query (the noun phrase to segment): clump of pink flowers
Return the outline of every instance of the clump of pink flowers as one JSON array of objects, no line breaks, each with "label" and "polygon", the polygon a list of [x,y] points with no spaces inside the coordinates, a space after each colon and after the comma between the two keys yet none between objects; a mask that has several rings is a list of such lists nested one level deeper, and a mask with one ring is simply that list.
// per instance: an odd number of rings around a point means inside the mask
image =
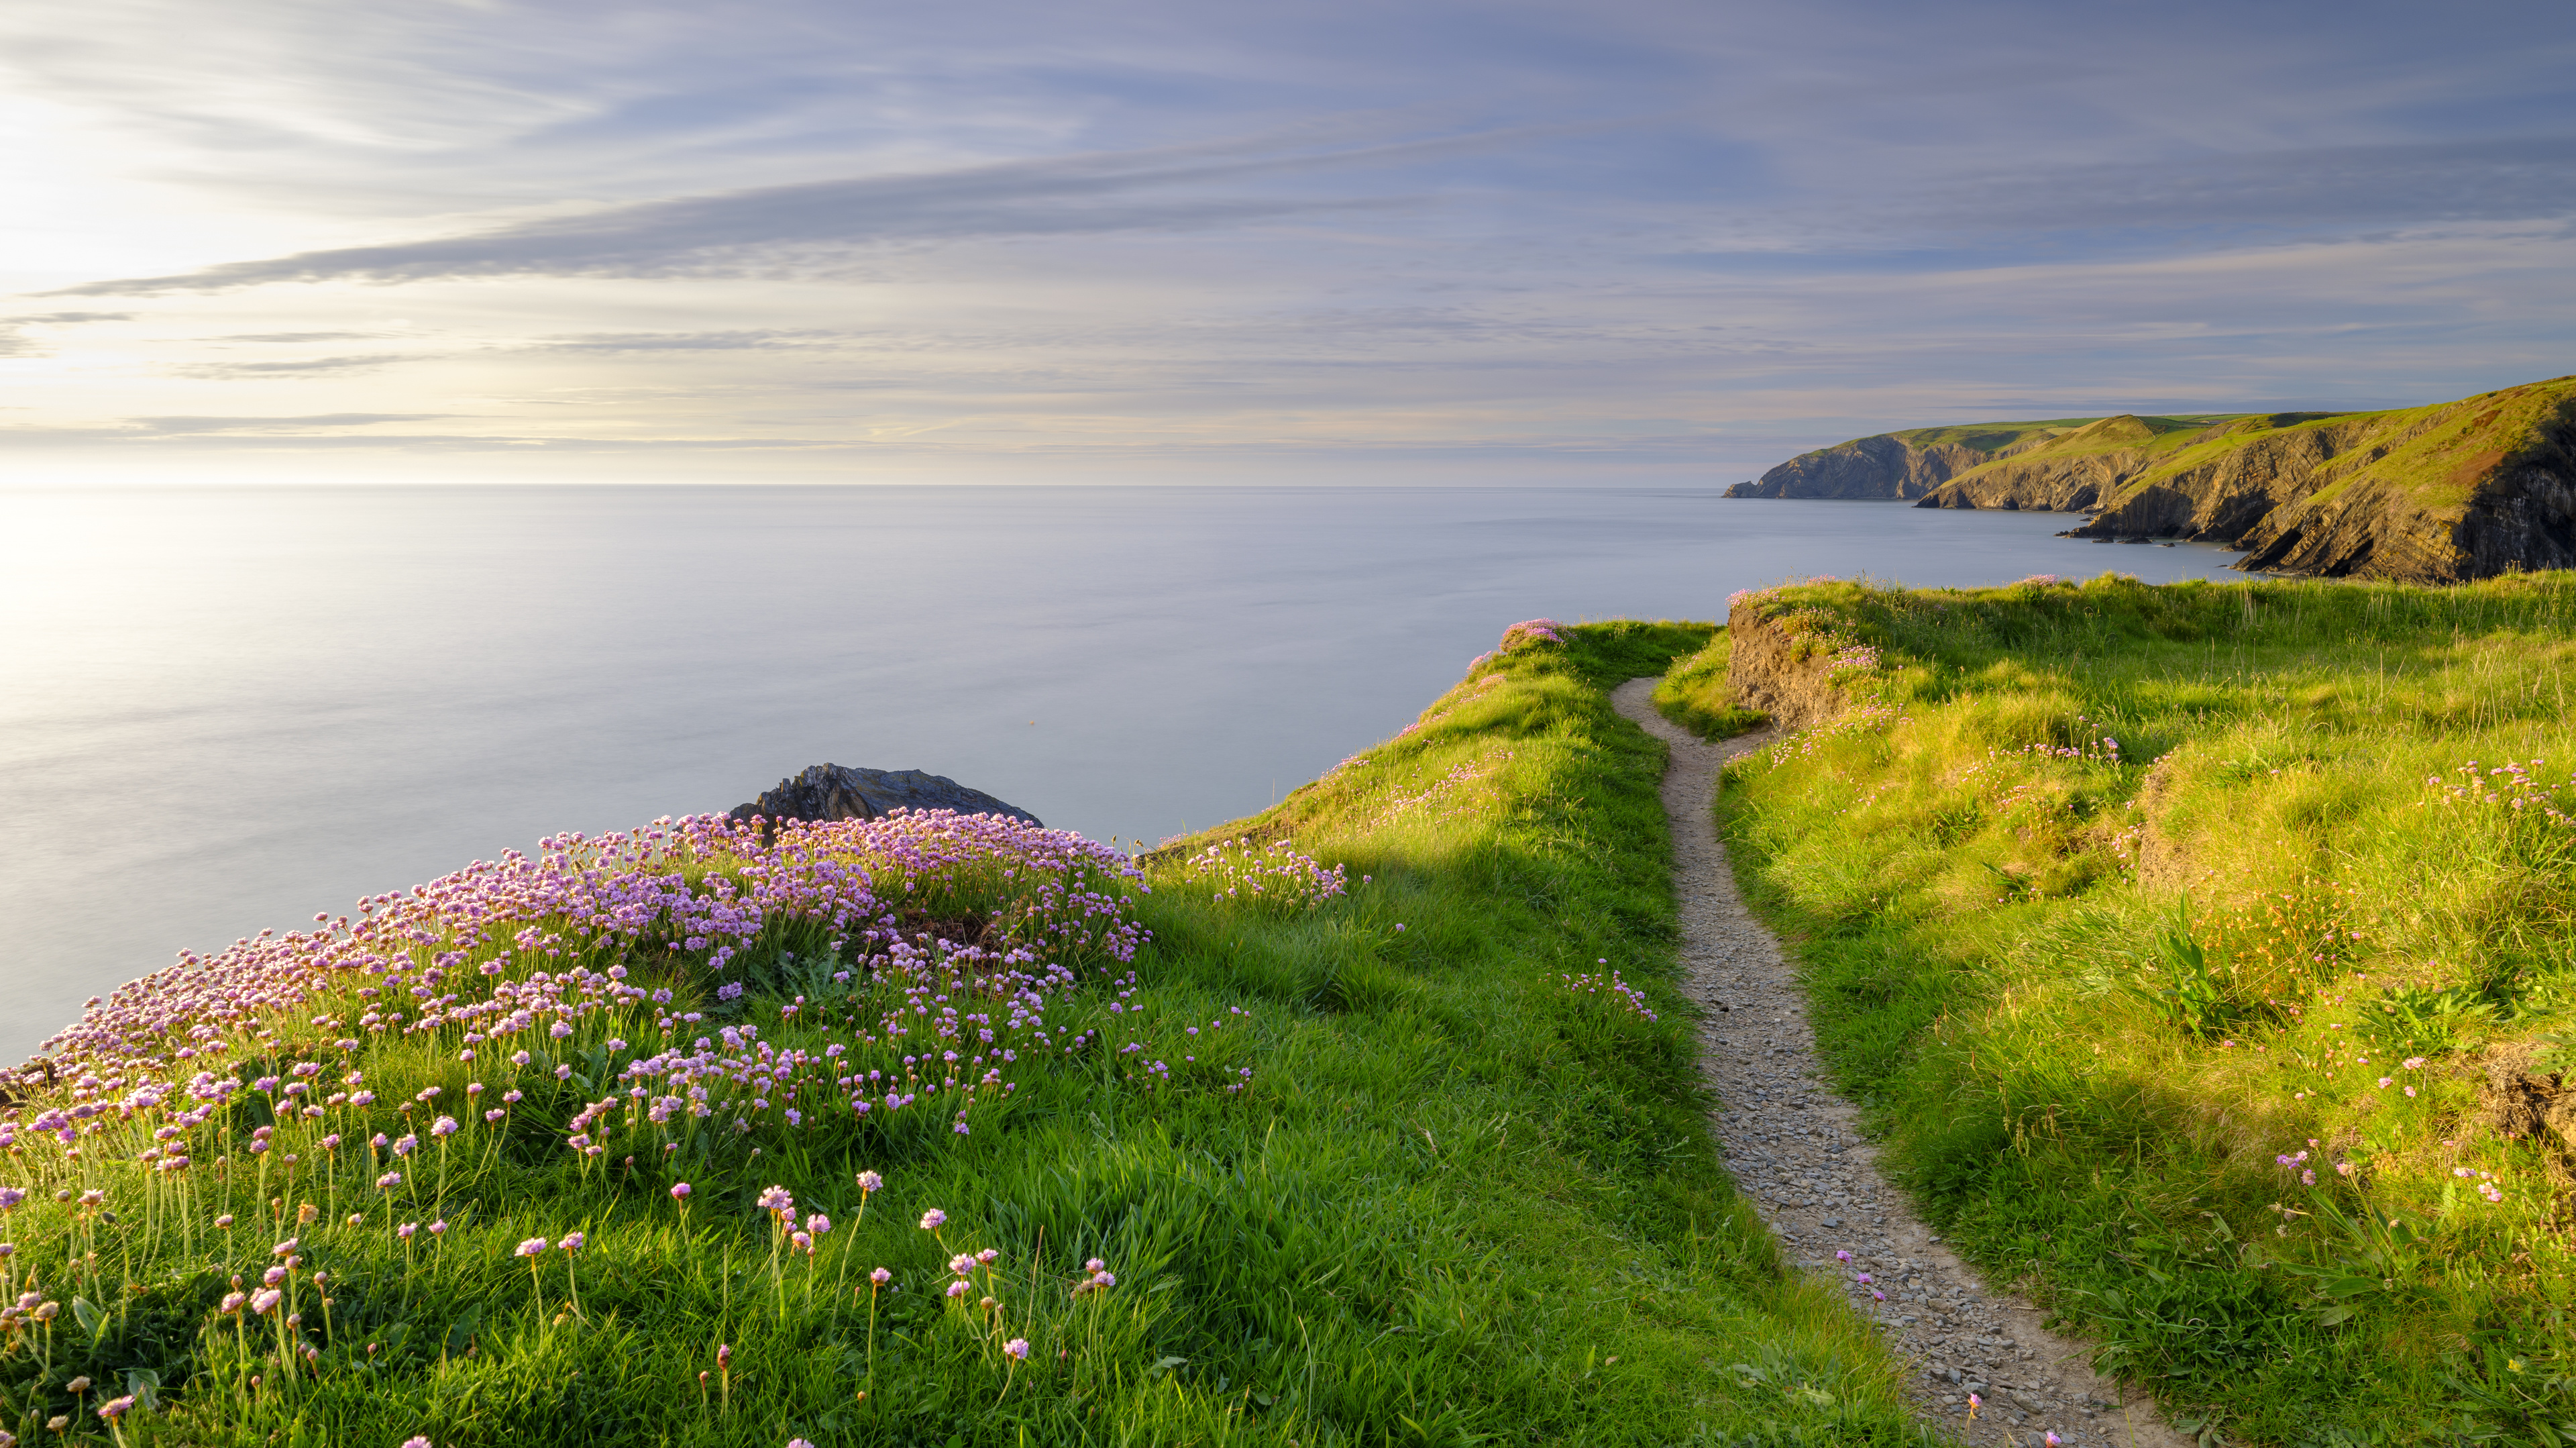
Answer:
[{"label": "clump of pink flowers", "polygon": [[[601,1092],[562,1127],[566,1147],[589,1160],[619,1151],[677,1151],[681,1136],[736,1155],[756,1150],[755,1136],[858,1123],[915,1108],[938,1111],[962,1135],[973,1107],[1009,1095],[1014,1062],[1084,1049],[1092,1038],[1046,1018],[1089,963],[1131,961],[1145,934],[1133,911],[1142,871],[1115,848],[1002,817],[900,812],[878,820],[768,825],[700,816],[600,838],[556,836],[534,858],[513,852],[409,891],[360,901],[356,918],[318,918],[314,930],[243,940],[122,988],[48,1043],[53,1098],[0,1112],[0,1153],[46,1141],[68,1150],[106,1126],[150,1121],[156,1170],[187,1166],[190,1136],[237,1105],[256,1101],[270,1118],[244,1149],[261,1158],[278,1129],[374,1108],[377,1098],[349,1071],[336,1092],[321,1073],[371,1036],[410,1039],[470,1062],[480,1055],[572,1080],[570,1053],[604,1047],[606,1065],[584,1084]],[[766,961],[783,974],[796,964],[781,942],[819,937],[824,947],[780,1021],[837,1035],[809,1045],[777,1046],[749,1019],[692,1035],[704,1016],[630,977],[714,984],[720,1000],[743,992],[728,976]],[[409,1131],[370,1146],[380,1191],[406,1183],[376,1151],[412,1156],[424,1139]],[[436,1115],[426,1139],[463,1148],[475,1117]],[[280,1073],[242,1082],[233,1059],[278,1059]],[[497,1131],[522,1093],[513,1088],[480,1121]],[[921,925],[972,919],[974,939]],[[659,1034],[658,1050],[623,1038]]]},{"label": "clump of pink flowers", "polygon": [[[1607,995],[1620,1011],[1650,1022],[1660,1019],[1647,1004],[1641,991],[1625,982],[1617,970],[1609,970],[1601,973],[1587,973],[1579,975],[1559,975],[1565,989],[1576,994]],[[1608,963],[1605,958],[1597,963],[1606,967]]]},{"label": "clump of pink flowers", "polygon": [[832,949],[881,950],[902,940],[903,912],[948,913],[992,906],[996,933],[1013,948],[1063,958],[1131,959],[1144,938],[1124,887],[1142,872],[1115,848],[999,816],[897,811],[881,819],[767,824],[700,815],[594,838],[569,833],[543,841],[537,857],[513,851],[421,886],[359,901],[357,918],[317,916],[313,930],[246,938],[213,955],[182,954],[179,964],[122,987],[45,1044],[57,1077],[86,1068],[111,1070],[132,1082],[186,1073],[189,1062],[267,1046],[283,1015],[338,987],[357,987],[357,1018],[341,1047],[354,1049],[357,1034],[413,1036],[459,1030],[468,1048],[530,1035],[542,1038],[606,1005],[646,1000],[616,966],[649,958],[719,981],[743,950],[791,925],[820,927]]},{"label": "clump of pink flowers", "polygon": [[1266,907],[1281,913],[1309,910],[1348,892],[1345,866],[1324,867],[1319,861],[1296,850],[1286,838],[1259,844],[1245,838],[1218,841],[1186,859],[1181,866],[1183,878],[1211,888],[1216,898]]}]

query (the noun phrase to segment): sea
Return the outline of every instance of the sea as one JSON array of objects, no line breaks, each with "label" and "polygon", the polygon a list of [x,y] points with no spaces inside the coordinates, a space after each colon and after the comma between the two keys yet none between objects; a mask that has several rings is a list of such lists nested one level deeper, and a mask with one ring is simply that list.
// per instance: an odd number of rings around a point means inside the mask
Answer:
[{"label": "sea", "polygon": [[1401,728],[1517,619],[1721,618],[1733,590],[1819,574],[1931,585],[1990,585],[2038,573],[2237,578],[2216,548],[2103,545],[2054,537],[2066,515],[1929,510],[1888,503],[1724,499],[1714,488],[461,486],[129,487],[0,489],[0,1061],[20,1061],[95,996],[173,960],[269,928],[288,929],[562,830],[596,832],[736,805],[811,763],[919,769],[957,779],[1094,838],[1151,842],[1244,815]]}]

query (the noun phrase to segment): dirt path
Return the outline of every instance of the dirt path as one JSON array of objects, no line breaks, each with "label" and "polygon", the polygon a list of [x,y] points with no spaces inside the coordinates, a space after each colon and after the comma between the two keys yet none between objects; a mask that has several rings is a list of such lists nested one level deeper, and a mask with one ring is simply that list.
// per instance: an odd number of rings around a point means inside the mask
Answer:
[{"label": "dirt path", "polygon": [[2090,1371],[2082,1342],[2046,1331],[2041,1314],[2008,1292],[1993,1292],[1911,1213],[1909,1203],[1876,1171],[1876,1148],[1855,1134],[1856,1110],[1824,1084],[1801,992],[1778,942],[1748,911],[1737,890],[1710,813],[1722,762],[1773,742],[1769,732],[1710,745],[1660,717],[1651,704],[1654,679],[1637,679],[1613,694],[1617,709],[1671,747],[1662,792],[1675,842],[1685,989],[1704,1010],[1701,1065],[1723,1103],[1711,1120],[1732,1173],[1799,1267],[1839,1278],[1860,1309],[1879,1321],[1916,1372],[1909,1385],[1929,1418],[1960,1433],[1974,1391],[1984,1404],[1964,1439],[1975,1444],[2040,1444],[2051,1430],[2067,1445],[2188,1448],[2190,1441],[2165,1426],[2142,1396],[2124,1403],[2120,1387]]}]

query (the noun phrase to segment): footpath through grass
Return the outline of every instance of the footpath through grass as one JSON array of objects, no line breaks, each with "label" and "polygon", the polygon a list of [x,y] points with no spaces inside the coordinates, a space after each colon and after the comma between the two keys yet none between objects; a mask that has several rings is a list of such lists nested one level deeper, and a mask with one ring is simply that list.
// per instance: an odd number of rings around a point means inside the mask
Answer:
[{"label": "footpath through grass", "polygon": [[2576,1161],[2576,1053],[2576,750],[2566,706],[2576,650],[2576,576],[2546,573],[2442,590],[2350,582],[2143,585],[2120,577],[1979,591],[1913,591],[1824,582],[1754,594],[1742,606],[1799,636],[1854,701],[1844,717],[1731,766],[1719,819],[1756,903],[1795,941],[1831,1065],[1893,1145],[1892,1160],[1938,1227],[2003,1279],[2023,1278],[2102,1348],[2104,1366],[2150,1387],[2203,1441],[2284,1444],[2576,1442],[2570,1168]]},{"label": "footpath through grass", "polygon": [[568,839],[176,968],[95,1008],[24,1081],[0,1126],[1,1426],[21,1441],[322,1445],[897,1444],[1841,1444],[1919,1440],[1894,1398],[1895,1367],[1831,1291],[1789,1277],[1715,1158],[1672,975],[1675,929],[1656,745],[1609,709],[1607,689],[1703,645],[1706,625],[1522,627],[1411,728],[1255,818],[1144,860],[1004,821],[926,817],[761,831],[693,820],[601,840]]}]

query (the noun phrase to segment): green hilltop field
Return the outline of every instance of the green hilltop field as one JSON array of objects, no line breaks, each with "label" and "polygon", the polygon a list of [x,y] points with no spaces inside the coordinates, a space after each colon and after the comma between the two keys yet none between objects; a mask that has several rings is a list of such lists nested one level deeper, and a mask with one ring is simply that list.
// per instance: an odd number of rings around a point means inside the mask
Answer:
[{"label": "green hilltop field", "polygon": [[2348,581],[2145,586],[2119,576],[1955,592],[1817,582],[1740,598],[1725,636],[1735,662],[1759,655],[1769,676],[1718,688],[1707,662],[1686,692],[1706,711],[1746,693],[1812,704],[1809,727],[1730,767],[1717,810],[1748,892],[1794,946],[1840,1086],[1868,1109],[1923,1212],[1998,1279],[2026,1282],[2120,1375],[2153,1388],[2175,1422],[2214,1441],[2285,1444],[2576,1443],[2576,1252],[2576,740],[2566,725],[2576,659],[2576,576],[2562,571],[2441,589]]}]

